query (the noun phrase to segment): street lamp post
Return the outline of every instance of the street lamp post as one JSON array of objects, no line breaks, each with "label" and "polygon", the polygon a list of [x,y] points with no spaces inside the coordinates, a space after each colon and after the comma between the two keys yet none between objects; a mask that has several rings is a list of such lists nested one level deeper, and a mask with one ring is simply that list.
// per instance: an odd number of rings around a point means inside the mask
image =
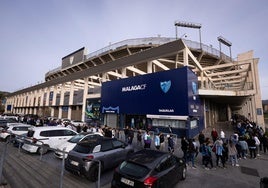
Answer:
[{"label": "street lamp post", "polygon": [[177,27],[185,27],[190,28],[199,29],[199,35],[200,45],[200,49],[202,50],[201,35],[201,29],[202,25],[199,23],[184,22],[182,21],[175,21],[175,22],[174,26],[175,24],[176,34],[176,40],[178,35],[177,32]]}]

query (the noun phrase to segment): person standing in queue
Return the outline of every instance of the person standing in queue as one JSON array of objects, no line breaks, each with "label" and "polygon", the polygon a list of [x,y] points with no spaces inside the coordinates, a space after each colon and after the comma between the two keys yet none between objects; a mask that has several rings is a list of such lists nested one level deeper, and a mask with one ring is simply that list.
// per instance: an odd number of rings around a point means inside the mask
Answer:
[{"label": "person standing in queue", "polygon": [[161,131],[159,134],[160,142],[160,150],[163,151],[164,151],[164,144],[165,140],[164,135]]},{"label": "person standing in queue", "polygon": [[183,157],[185,161],[186,163],[187,161],[187,152],[189,144],[189,143],[185,136],[184,135],[181,139],[181,148],[183,152]]},{"label": "person standing in queue", "polygon": [[157,150],[161,149],[160,148],[160,140],[159,133],[155,135],[154,139],[154,143]]},{"label": "person standing in queue", "polygon": [[172,135],[167,135],[168,141],[168,150],[170,153],[174,153],[174,141],[172,137]]},{"label": "person standing in queue", "polygon": [[150,148],[151,142],[151,137],[148,130],[147,129],[144,135],[144,148]]},{"label": "person standing in queue", "polygon": [[129,134],[128,136],[129,132],[129,127],[127,125],[125,129],[124,128],[125,141],[127,144],[128,142]]},{"label": "person standing in queue", "polygon": [[216,141],[218,137],[218,133],[214,127],[211,132],[211,136],[213,141],[214,144],[215,142]]}]

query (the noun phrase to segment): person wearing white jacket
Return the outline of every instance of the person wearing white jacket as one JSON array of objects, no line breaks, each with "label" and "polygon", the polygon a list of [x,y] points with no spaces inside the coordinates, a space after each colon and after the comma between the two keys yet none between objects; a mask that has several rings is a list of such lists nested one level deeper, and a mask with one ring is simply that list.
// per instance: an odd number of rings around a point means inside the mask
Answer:
[{"label": "person wearing white jacket", "polygon": [[260,151],[259,146],[260,148],[260,141],[258,137],[256,136],[258,135],[254,135],[254,138],[256,146],[256,150],[257,156],[260,156],[259,151]]}]

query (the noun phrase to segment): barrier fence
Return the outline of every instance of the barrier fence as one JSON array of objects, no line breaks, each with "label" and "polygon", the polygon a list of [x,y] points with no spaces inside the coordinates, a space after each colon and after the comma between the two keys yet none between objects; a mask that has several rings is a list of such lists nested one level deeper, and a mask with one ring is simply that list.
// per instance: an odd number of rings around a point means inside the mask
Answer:
[{"label": "barrier fence", "polygon": [[[66,147],[62,150],[51,148],[44,144],[45,143],[41,140],[43,139],[36,140],[36,143],[30,142],[28,137],[23,136],[10,133],[11,139],[7,139],[2,150],[2,152],[0,164],[0,185],[6,184],[3,179],[3,169],[7,153],[7,147],[9,143],[13,143],[15,140],[19,141],[18,150],[19,154],[21,152],[22,148],[22,144],[26,142],[29,144],[36,146],[40,148],[43,148],[43,151],[46,151],[59,152],[63,153],[63,158],[61,164],[61,171],[59,179],[59,188],[63,188],[64,175],[65,167],[65,159],[68,152],[66,152]],[[167,144],[167,135],[172,135],[173,141],[174,139],[174,147],[175,149],[178,143],[177,135],[173,134],[163,133],[164,137],[165,137],[165,141],[163,151],[168,151],[166,146]],[[98,179],[96,183],[96,188],[100,188],[101,174],[101,161],[97,160],[92,160],[95,161],[99,164]],[[134,131],[133,147],[136,149],[140,149],[143,147],[137,145],[137,131]],[[117,136],[116,136],[119,140],[124,141],[125,139],[125,135],[123,130],[120,130]],[[150,135],[152,140],[151,147],[152,149],[156,148],[154,146],[154,142],[155,132],[151,131],[149,131],[149,135]],[[44,153],[45,152],[41,152],[39,153],[40,155],[39,159],[41,162],[43,157]],[[144,135],[145,131],[141,130],[142,135]]]}]

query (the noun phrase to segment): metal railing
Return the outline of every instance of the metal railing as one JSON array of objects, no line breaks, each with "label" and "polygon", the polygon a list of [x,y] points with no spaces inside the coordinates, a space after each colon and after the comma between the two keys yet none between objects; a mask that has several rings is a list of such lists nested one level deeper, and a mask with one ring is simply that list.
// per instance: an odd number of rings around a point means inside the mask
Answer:
[{"label": "metal railing", "polygon": [[[86,60],[96,57],[107,52],[115,50],[123,47],[130,46],[135,46],[139,45],[140,46],[145,45],[143,46],[154,45],[160,45],[177,40],[176,38],[160,37],[150,37],[148,38],[143,38],[129,39],[125,40],[115,43],[109,45],[94,52],[90,53],[86,56]],[[201,51],[200,47],[201,45],[202,51],[203,51],[214,56],[215,56],[224,60],[232,61],[231,57],[228,56],[216,49],[211,46],[203,44],[200,45],[200,42],[191,41],[191,40],[182,39],[186,46],[190,48],[191,49],[200,49]],[[60,66],[48,72],[47,72],[45,76],[47,76],[61,70],[62,67]]]},{"label": "metal railing", "polygon": [[[63,157],[61,167],[60,177],[59,186],[61,188],[63,187],[64,176],[65,166],[65,159],[68,153],[67,151],[66,153],[66,148],[63,148],[63,150],[56,149],[48,147],[42,140],[43,139],[35,140],[35,143],[31,142],[31,140],[33,140],[28,137],[22,135],[12,134],[11,132],[11,139],[8,139],[5,143],[5,147],[4,145],[0,163],[0,185],[4,184],[3,179],[3,168],[7,152],[7,145],[12,142],[16,140],[20,139],[19,141],[18,152],[21,152],[22,144],[26,143],[40,148],[44,148],[45,150],[43,151],[48,151],[59,152],[63,153]],[[91,160],[97,162],[99,167],[98,172],[98,180],[96,186],[98,188],[100,188],[101,172],[101,161],[97,160]],[[177,135],[175,134],[163,133],[165,137],[165,146],[167,143],[167,135],[172,135],[174,143],[174,148],[176,148],[177,142]],[[118,135],[118,139],[123,141],[125,139],[124,134],[125,133],[121,130]],[[151,147],[154,145],[154,141],[155,133],[154,131],[149,131],[152,140]],[[43,152],[38,153],[40,154],[39,160],[42,161],[43,156]],[[144,134],[146,130],[141,130],[141,133]],[[137,131],[134,131],[135,135],[136,137]],[[164,150],[168,151],[167,150],[164,145]]]}]

